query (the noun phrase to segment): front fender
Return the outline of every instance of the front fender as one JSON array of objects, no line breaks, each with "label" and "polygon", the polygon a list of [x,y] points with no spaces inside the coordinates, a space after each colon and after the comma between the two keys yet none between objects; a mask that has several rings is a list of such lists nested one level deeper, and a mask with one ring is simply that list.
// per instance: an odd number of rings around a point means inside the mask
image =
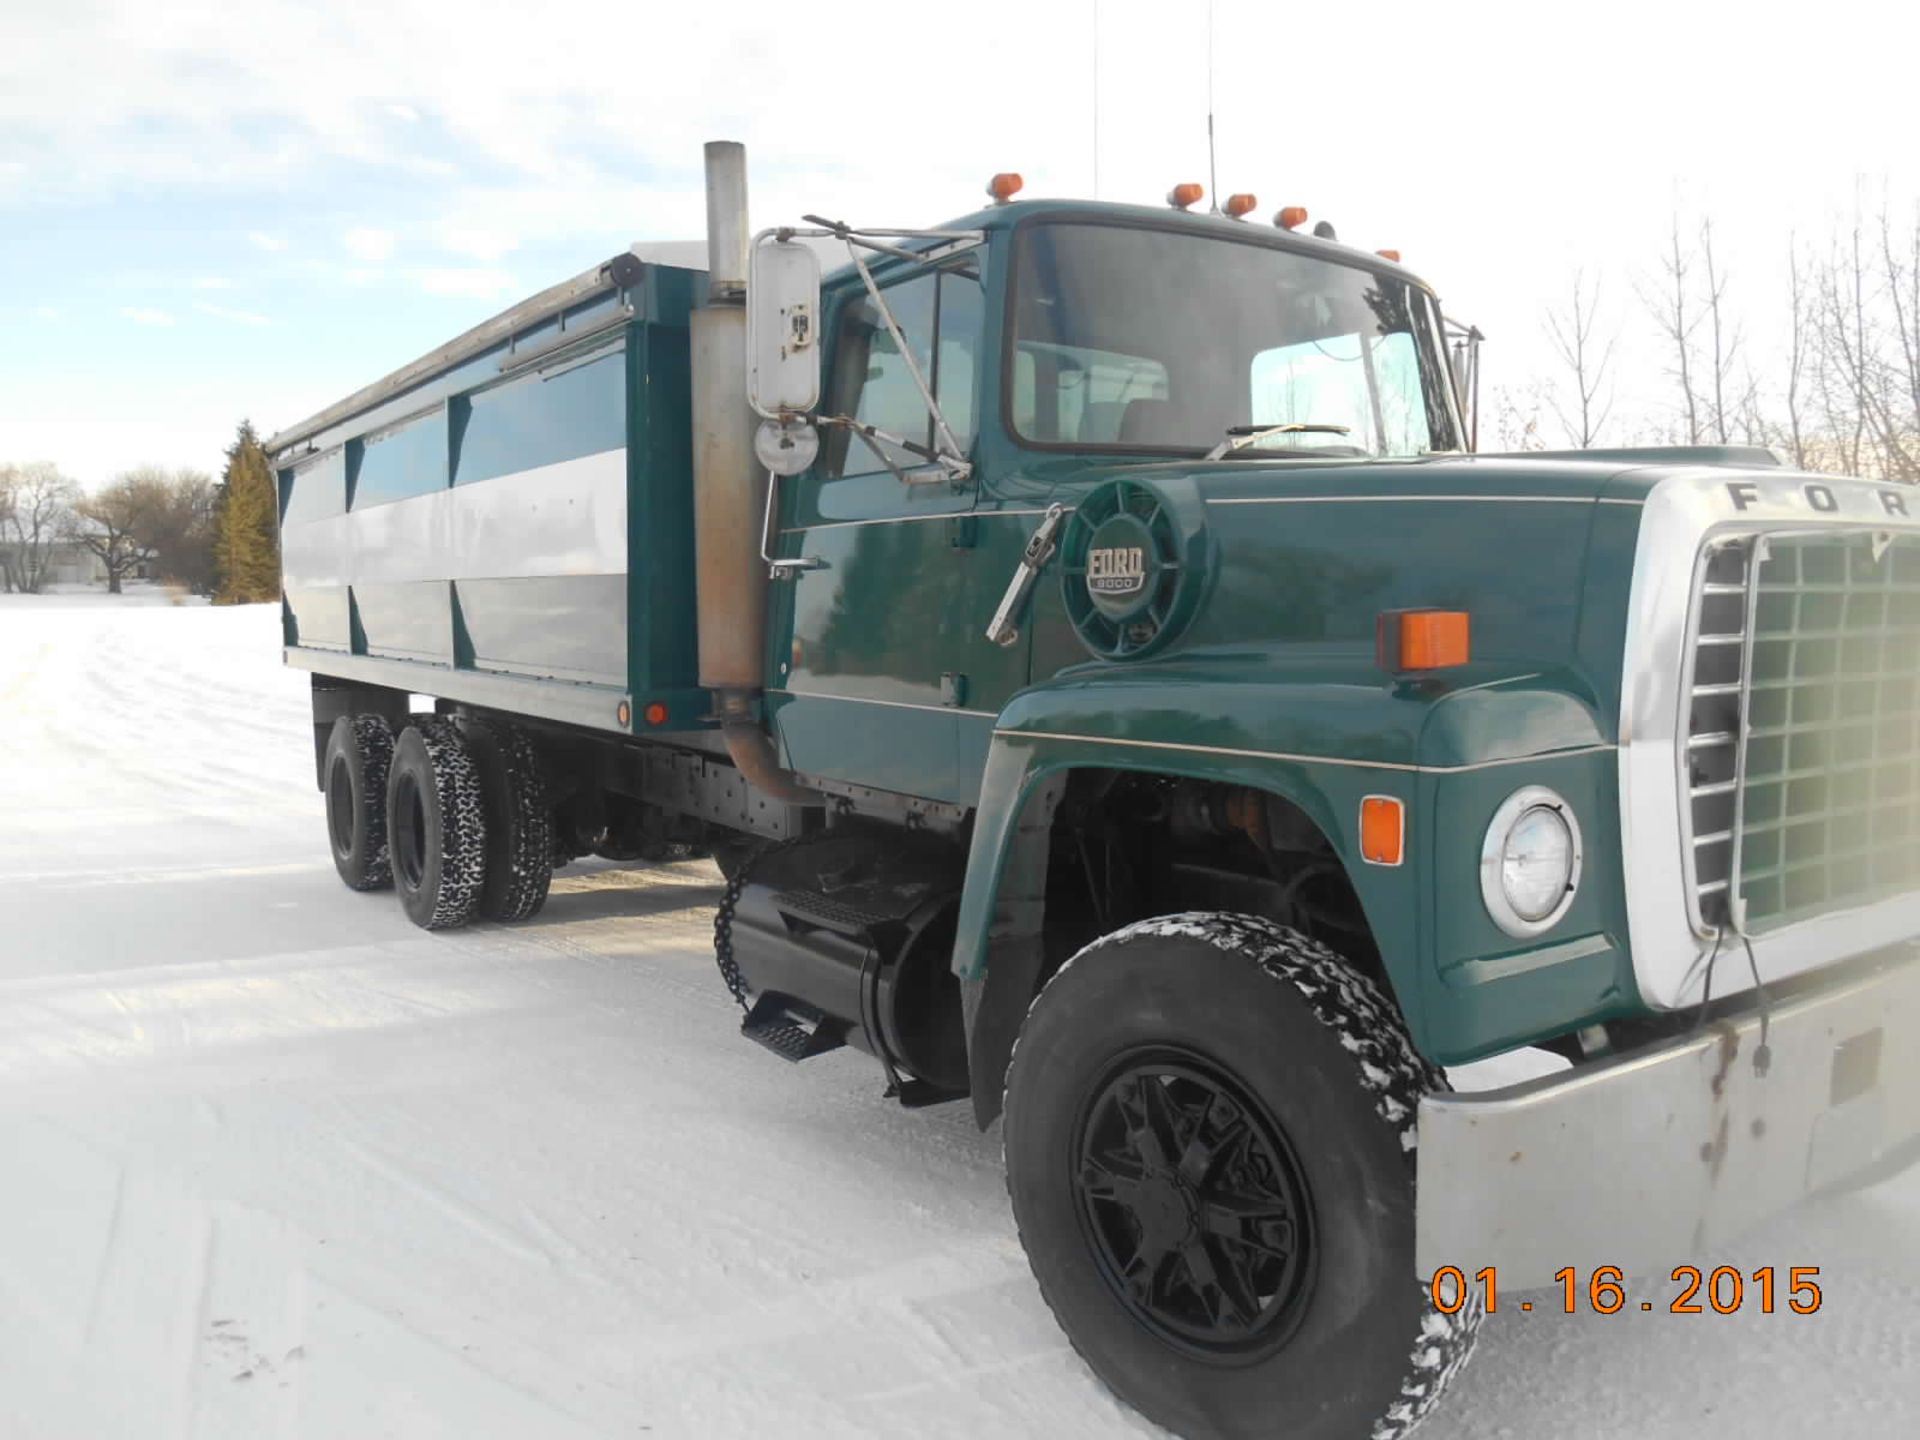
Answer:
[{"label": "front fender", "polygon": [[[997,719],[984,771],[952,965],[986,1011],[1027,1002],[1031,995],[999,995],[989,983],[996,909],[1012,840],[1024,810],[1053,778],[1079,768],[1120,769],[1251,787],[1287,799],[1316,824],[1346,870],[1375,937],[1396,1000],[1422,1052],[1439,1055],[1470,1033],[1483,1045],[1487,1035],[1453,1012],[1479,998],[1434,983],[1434,934],[1460,931],[1430,904],[1437,880],[1458,891],[1461,845],[1435,832],[1441,787],[1457,777],[1504,788],[1571,766],[1611,765],[1612,738],[1585,689],[1572,674],[1471,667],[1420,681],[1390,680],[1357,655],[1330,655],[1303,662],[1266,653],[1075,671],[1017,695]],[[1358,831],[1361,801],[1369,795],[1391,795],[1409,807],[1409,854],[1399,867],[1372,865],[1361,859]],[[976,1055],[975,1076],[995,1074],[996,1056]],[[1448,903],[1479,906],[1477,889]]]}]

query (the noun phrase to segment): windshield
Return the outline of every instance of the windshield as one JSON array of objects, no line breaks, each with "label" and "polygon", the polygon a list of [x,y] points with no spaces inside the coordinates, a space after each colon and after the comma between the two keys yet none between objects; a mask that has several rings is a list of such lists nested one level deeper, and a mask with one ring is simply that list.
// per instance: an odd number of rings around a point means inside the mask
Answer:
[{"label": "windshield", "polygon": [[1237,455],[1412,456],[1457,446],[1438,353],[1436,314],[1426,293],[1400,279],[1271,246],[1181,232],[1103,224],[1045,223],[1022,230],[1015,264],[1009,415],[1019,438],[1039,445],[1209,451],[1235,427],[1297,425],[1345,427],[1346,434],[1307,431],[1259,437]]}]

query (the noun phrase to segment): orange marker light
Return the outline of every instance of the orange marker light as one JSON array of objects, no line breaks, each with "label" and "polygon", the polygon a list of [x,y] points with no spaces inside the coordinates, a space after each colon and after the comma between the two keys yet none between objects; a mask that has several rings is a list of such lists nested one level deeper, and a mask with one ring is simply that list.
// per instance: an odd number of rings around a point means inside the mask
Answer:
[{"label": "orange marker light", "polygon": [[1257,208],[1257,198],[1253,193],[1241,192],[1228,196],[1224,206],[1225,211],[1231,218],[1240,219]]},{"label": "orange marker light", "polygon": [[1184,210],[1199,202],[1204,196],[1204,187],[1197,183],[1188,182],[1176,185],[1168,192],[1167,203],[1174,208]]},{"label": "orange marker light", "polygon": [[1440,610],[1384,611],[1376,621],[1377,664],[1389,672],[1438,669],[1466,664],[1471,657],[1469,613]]},{"label": "orange marker light", "polygon": [[1390,261],[1397,263],[1401,261],[1401,253],[1398,249],[1381,249],[1376,251],[1377,255]]},{"label": "orange marker light", "polygon": [[647,705],[643,713],[647,724],[651,726],[660,726],[668,720],[668,709],[663,703],[655,701]]},{"label": "orange marker light", "polygon": [[616,723],[624,728],[630,724],[632,711],[629,702],[623,699],[616,706]]},{"label": "orange marker light", "polygon": [[1307,221],[1309,215],[1306,207],[1295,205],[1284,207],[1275,214],[1274,223],[1277,227],[1290,231],[1296,229]]},{"label": "orange marker light", "polygon": [[1398,866],[1403,863],[1405,848],[1405,810],[1403,802],[1394,797],[1375,795],[1362,798],[1360,815],[1360,833],[1362,856],[1367,863],[1386,866]]},{"label": "orange marker light", "polygon": [[1023,177],[1015,172],[1001,172],[995,174],[990,180],[987,187],[987,193],[997,204],[1005,204],[1024,187]]}]

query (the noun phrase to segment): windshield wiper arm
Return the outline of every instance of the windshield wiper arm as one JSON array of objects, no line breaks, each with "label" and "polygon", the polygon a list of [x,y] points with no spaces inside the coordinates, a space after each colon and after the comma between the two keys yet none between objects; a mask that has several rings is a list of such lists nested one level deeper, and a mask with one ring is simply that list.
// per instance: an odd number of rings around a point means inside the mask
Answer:
[{"label": "windshield wiper arm", "polygon": [[1222,441],[1206,454],[1205,460],[1213,461],[1272,436],[1293,433],[1326,433],[1344,435],[1351,435],[1351,427],[1339,424],[1292,422],[1266,426],[1236,425],[1227,427],[1228,439]]}]

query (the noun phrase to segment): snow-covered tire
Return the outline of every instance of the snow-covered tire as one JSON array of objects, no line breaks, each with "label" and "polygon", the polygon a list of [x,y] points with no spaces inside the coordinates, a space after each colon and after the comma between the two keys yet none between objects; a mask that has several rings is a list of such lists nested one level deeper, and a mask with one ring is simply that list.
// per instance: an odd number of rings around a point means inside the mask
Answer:
[{"label": "snow-covered tire", "polygon": [[1204,912],[1154,918],[1125,927],[1080,950],[1043,988],[1030,1007],[1007,1072],[1004,1129],[1007,1182],[1017,1226],[1042,1294],[1079,1354],[1125,1402],[1189,1440],[1401,1440],[1426,1416],[1469,1356],[1482,1316],[1477,1300],[1446,1316],[1415,1273],[1414,1219],[1418,1100],[1447,1081],[1416,1049],[1389,998],[1323,944],[1258,917]]},{"label": "snow-covered tire", "polygon": [[395,741],[385,717],[375,714],[337,716],[331,729],[323,763],[323,792],[332,854],[341,879],[351,889],[367,892],[392,885],[387,828],[387,778]]},{"label": "snow-covered tire", "polygon": [[466,924],[476,911],[484,885],[486,868],[486,829],[479,771],[458,730],[447,720],[423,717],[415,720],[396,742],[388,782],[388,831],[395,887],[411,921],[425,929],[444,929]]},{"label": "snow-covered tire", "polygon": [[553,871],[555,845],[552,816],[536,748],[530,736],[520,727],[483,720],[468,720],[461,728],[480,773],[487,833],[485,881],[478,907],[481,917],[502,922],[524,921],[538,913],[547,899]]}]

